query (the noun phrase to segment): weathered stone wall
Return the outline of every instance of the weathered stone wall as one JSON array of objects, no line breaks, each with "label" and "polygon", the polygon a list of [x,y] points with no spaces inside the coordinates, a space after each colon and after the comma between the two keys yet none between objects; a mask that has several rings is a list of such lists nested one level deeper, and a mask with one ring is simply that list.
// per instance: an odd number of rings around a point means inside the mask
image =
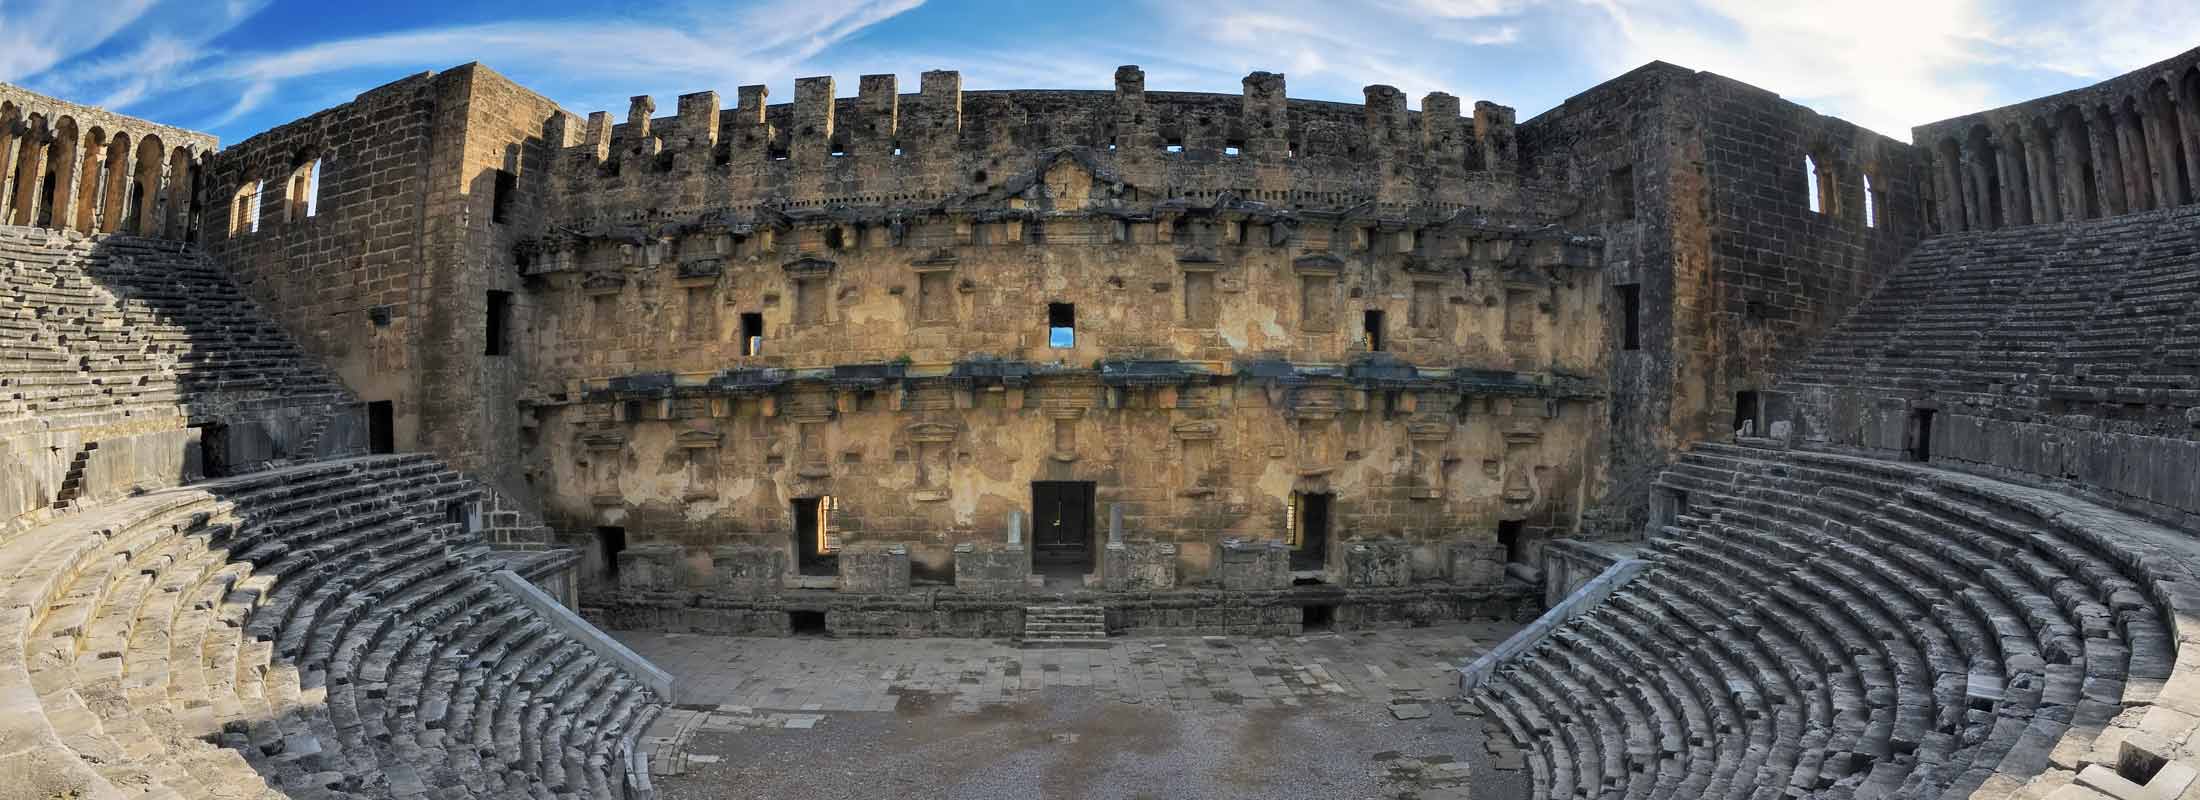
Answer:
[{"label": "weathered stone wall", "polygon": [[[262,184],[258,230],[234,216],[250,206],[221,203],[209,218],[209,248],[365,400],[392,401],[399,449],[428,449],[531,506],[533,494],[518,477],[514,404],[525,369],[522,356],[490,356],[484,322],[490,290],[520,294],[513,246],[543,226],[544,123],[557,111],[555,105],[475,63],[436,73],[424,73],[367,91],[349,103],[260,134],[221,152],[210,165],[210,192],[229,199]],[[503,222],[496,219],[499,171],[522,177],[506,186]],[[525,303],[516,303],[515,325],[526,324]],[[315,213],[307,214],[306,195],[318,192]],[[309,176],[318,162],[318,188]]]},{"label": "weathered stone wall", "polygon": [[[1568,215],[1571,227],[1600,229],[1605,243],[1607,341],[1617,344],[1611,364],[1612,479],[1595,527],[1600,535],[1623,537],[1640,530],[1648,483],[1674,449],[1701,438],[1728,436],[1735,426],[1737,393],[1767,387],[1782,366],[1795,360],[1897,265],[1924,232],[1919,155],[1913,148],[1724,77],[1656,62],[1590,90],[1521,125],[1522,168],[1529,181],[1560,184],[1582,199]],[[1623,289],[1639,292],[1638,350],[1625,349]],[[1805,168],[1806,155],[1818,172],[1817,208]]]}]

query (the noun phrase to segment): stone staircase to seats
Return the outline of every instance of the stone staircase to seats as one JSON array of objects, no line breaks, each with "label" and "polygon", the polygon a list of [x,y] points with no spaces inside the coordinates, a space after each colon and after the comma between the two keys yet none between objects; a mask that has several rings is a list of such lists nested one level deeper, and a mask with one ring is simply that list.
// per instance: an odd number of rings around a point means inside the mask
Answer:
[{"label": "stone staircase to seats", "polygon": [[1024,628],[1020,642],[1024,648],[1105,648],[1109,644],[1105,621],[1105,610],[1099,605],[1027,606],[1024,611]]},{"label": "stone staircase to seats", "polygon": [[181,243],[127,236],[87,237],[34,228],[0,227],[0,435],[23,426],[62,428],[79,418],[92,425],[120,416],[188,413],[195,403],[226,408],[280,407],[347,402],[349,393],[311,359],[204,254]]},{"label": "stone staircase to seats", "polygon": [[2028,399],[2043,405],[2056,401],[2146,404],[2178,409],[2200,408],[2200,205],[2067,224],[2022,226],[1988,232],[1936,236],[1921,243],[1901,268],[1853,310],[1783,382],[1790,387],[1850,387],[1914,393],[1981,394]]},{"label": "stone staircase to seats", "polygon": [[662,708],[642,685],[534,613],[487,578],[498,563],[477,534],[448,521],[450,504],[474,501],[478,487],[422,454],[321,461],[144,494],[70,514],[0,541],[0,739],[22,746],[0,754],[0,773],[70,784],[36,789],[57,796],[156,798],[421,797],[617,798],[626,796],[624,743]]},{"label": "stone staircase to seats", "polygon": [[1681,510],[1651,536],[1647,570],[1605,602],[1500,669],[1472,698],[1525,754],[1535,798],[2041,798],[2063,785],[2104,786],[2131,762],[2131,748],[2187,767],[2200,761],[2175,743],[2192,732],[2200,706],[2200,538],[2066,496],[1930,467],[1814,452],[1706,443],[1683,455],[1657,482]]}]

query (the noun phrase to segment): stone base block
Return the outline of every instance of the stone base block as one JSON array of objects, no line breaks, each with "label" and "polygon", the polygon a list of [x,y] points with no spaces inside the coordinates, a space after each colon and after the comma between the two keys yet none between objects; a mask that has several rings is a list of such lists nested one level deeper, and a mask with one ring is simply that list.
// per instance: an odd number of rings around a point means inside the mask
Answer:
[{"label": "stone base block", "polygon": [[838,555],[839,591],[846,593],[883,594],[907,591],[911,586],[909,549],[906,545],[897,543],[853,543],[843,547]]},{"label": "stone base block", "polygon": [[1030,574],[1030,553],[1021,545],[981,545],[965,543],[955,546],[955,584],[958,591],[982,594],[1002,594],[1023,592],[1027,587],[1027,579]]},{"label": "stone base block", "polygon": [[1291,586],[1288,547],[1281,542],[1268,540],[1244,540],[1228,539],[1219,547],[1220,557],[1216,571],[1221,587],[1226,590],[1243,591],[1281,589]]},{"label": "stone base block", "polygon": [[682,589],[684,568],[682,548],[669,544],[644,544],[629,547],[619,554],[619,585],[622,590],[649,591],[660,591]]},{"label": "stone base block", "polygon": [[1452,583],[1467,586],[1495,587],[1503,584],[1506,552],[1502,545],[1487,541],[1461,540],[1450,543],[1448,547],[1448,578]]},{"label": "stone base block", "polygon": [[1335,572],[1340,577],[1342,585],[1349,587],[1399,587],[1409,585],[1412,579],[1412,546],[1401,538],[1354,538],[1344,542],[1340,548],[1341,564],[1342,569]]},{"label": "stone base block", "polygon": [[1175,588],[1177,580],[1177,547],[1176,543],[1143,541],[1107,545],[1103,555],[1103,587],[1110,591],[1155,591]]},{"label": "stone base block", "polygon": [[787,555],[783,548],[748,545],[713,547],[713,581],[712,590],[740,596],[773,595],[781,590]]}]

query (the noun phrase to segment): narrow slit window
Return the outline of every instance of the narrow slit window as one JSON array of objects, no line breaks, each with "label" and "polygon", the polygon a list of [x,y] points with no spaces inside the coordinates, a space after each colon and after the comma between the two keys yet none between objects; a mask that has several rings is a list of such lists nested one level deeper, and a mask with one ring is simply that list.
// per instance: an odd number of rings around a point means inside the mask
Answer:
[{"label": "narrow slit window", "polygon": [[1608,179],[1608,187],[1617,218],[1621,220],[1633,220],[1636,216],[1635,188],[1631,167],[1622,167],[1611,172]]},{"label": "narrow slit window", "polygon": [[1622,337],[1622,349],[1631,351],[1640,349],[1640,284],[1622,284],[1616,286],[1621,300],[1623,320]]},{"label": "narrow slit window", "polygon": [[509,222],[513,197],[516,192],[516,175],[509,171],[500,169],[495,172],[492,205],[492,223],[504,224]]},{"label": "narrow slit window", "polygon": [[749,312],[740,314],[741,337],[740,356],[753,356],[760,355],[764,337],[764,323],[762,313]]},{"label": "narrow slit window", "polygon": [[1814,213],[1824,213],[1820,199],[1820,187],[1817,166],[1812,156],[1806,155],[1803,162],[1803,166],[1806,178],[1807,209]]},{"label": "narrow slit window", "polygon": [[308,178],[305,206],[305,216],[310,218],[318,215],[318,197],[322,179],[322,159],[316,159],[311,165]]},{"label": "narrow slit window", "polygon": [[1862,177],[1864,192],[1864,220],[1867,228],[1876,228],[1878,201],[1870,175],[1865,173]]},{"label": "narrow slit window", "polygon": [[1048,324],[1049,328],[1048,345],[1052,348],[1074,348],[1076,343],[1075,316],[1074,303],[1050,303],[1048,307]]},{"label": "narrow slit window", "polygon": [[509,354],[509,345],[512,304],[512,296],[511,292],[491,290],[487,294],[486,337],[485,354],[491,356],[504,356]]}]

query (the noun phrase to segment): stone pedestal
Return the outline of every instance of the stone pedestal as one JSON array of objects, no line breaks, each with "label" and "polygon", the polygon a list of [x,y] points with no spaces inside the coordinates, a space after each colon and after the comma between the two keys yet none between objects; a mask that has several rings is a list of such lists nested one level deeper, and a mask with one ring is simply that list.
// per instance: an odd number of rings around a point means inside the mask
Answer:
[{"label": "stone pedestal", "polygon": [[618,554],[620,589],[643,591],[680,589],[683,583],[682,548],[669,544],[646,544],[629,547]]},{"label": "stone pedestal", "polygon": [[787,554],[783,548],[752,545],[735,545],[713,548],[711,552],[713,569],[713,591],[745,596],[774,594],[781,590]]},{"label": "stone pedestal", "polygon": [[1245,541],[1232,539],[1224,541],[1219,549],[1220,556],[1217,572],[1222,589],[1236,591],[1256,591],[1288,588],[1291,584],[1288,547],[1281,542],[1266,540]]},{"label": "stone pedestal", "polygon": [[839,591],[846,593],[886,594],[905,592],[910,588],[910,560],[907,546],[899,543],[855,543],[844,546],[838,555]]},{"label": "stone pedestal", "polygon": [[1467,586],[1494,587],[1503,585],[1506,551],[1503,545],[1487,541],[1459,540],[1448,544],[1448,578],[1452,583]]},{"label": "stone pedestal", "polygon": [[1402,587],[1411,583],[1412,575],[1411,546],[1405,540],[1397,538],[1354,538],[1343,543],[1339,550],[1342,568],[1332,573],[1340,576],[1342,585],[1349,587]]},{"label": "stone pedestal", "polygon": [[955,546],[955,584],[958,591],[982,594],[1007,594],[1025,591],[1030,570],[1030,553],[1020,544],[976,544],[966,543]]}]

